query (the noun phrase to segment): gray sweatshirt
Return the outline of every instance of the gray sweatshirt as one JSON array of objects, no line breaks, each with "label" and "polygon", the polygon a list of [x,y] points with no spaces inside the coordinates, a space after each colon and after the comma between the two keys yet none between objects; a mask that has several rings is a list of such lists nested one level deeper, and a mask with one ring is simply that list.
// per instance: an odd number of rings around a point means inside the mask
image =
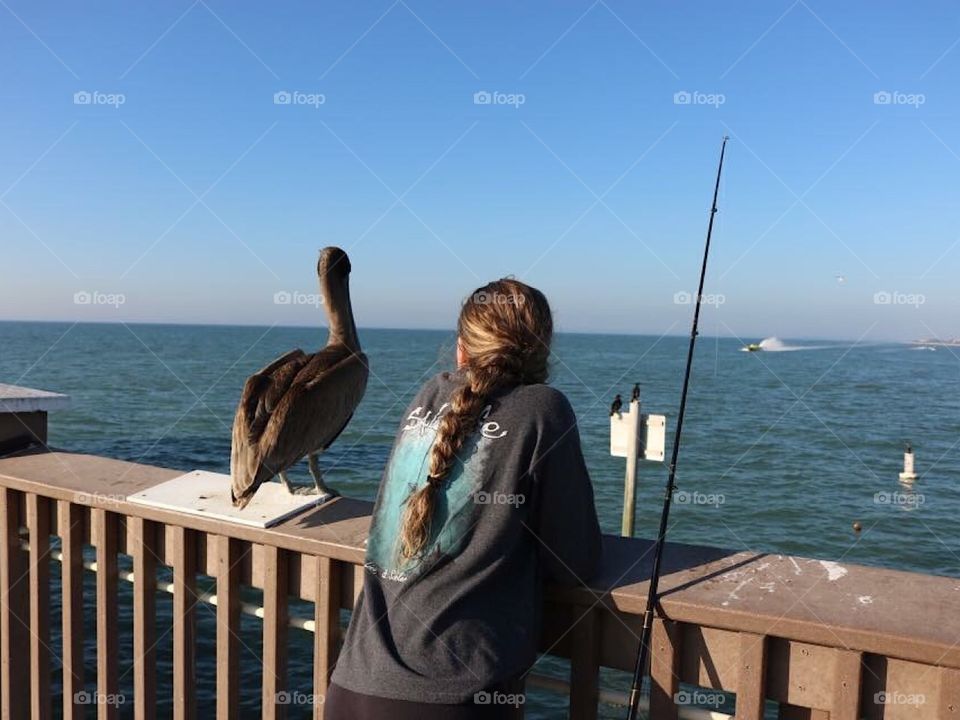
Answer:
[{"label": "gray sweatshirt", "polygon": [[364,587],[354,611],[332,679],[337,684],[354,692],[389,698],[434,703],[468,703],[478,691],[497,687],[522,673],[535,661],[540,629],[543,581],[569,585],[580,585],[599,568],[600,533],[589,476],[582,455],[575,415],[564,394],[544,384],[518,386],[492,395],[474,433],[465,442],[454,470],[449,474],[434,509],[429,545],[418,561],[404,561],[396,549],[405,501],[412,489],[424,485],[437,424],[459,379],[456,374],[442,373],[426,383],[405,413],[380,485],[367,546]]}]

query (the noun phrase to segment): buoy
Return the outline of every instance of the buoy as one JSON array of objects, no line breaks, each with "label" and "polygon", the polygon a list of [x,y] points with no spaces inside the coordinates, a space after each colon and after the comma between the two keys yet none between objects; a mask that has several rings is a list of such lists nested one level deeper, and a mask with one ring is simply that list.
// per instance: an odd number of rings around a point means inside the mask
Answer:
[{"label": "buoy", "polygon": [[862,531],[862,526],[860,522],[859,521],[854,521],[853,526],[852,525],[854,532],[858,533]]},{"label": "buoy", "polygon": [[908,442],[905,447],[904,456],[904,463],[903,472],[899,473],[899,478],[901,481],[910,482],[916,480],[918,476],[917,475],[914,468],[914,452],[911,444]]}]

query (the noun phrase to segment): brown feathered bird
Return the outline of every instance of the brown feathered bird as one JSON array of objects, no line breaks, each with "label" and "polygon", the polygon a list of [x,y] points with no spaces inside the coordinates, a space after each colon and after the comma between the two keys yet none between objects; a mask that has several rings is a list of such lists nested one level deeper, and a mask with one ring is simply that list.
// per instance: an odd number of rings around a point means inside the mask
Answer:
[{"label": "brown feathered bird", "polygon": [[288,352],[247,379],[236,413],[232,435],[231,472],[231,493],[233,504],[241,508],[248,504],[262,483],[278,475],[290,493],[294,493],[285,472],[306,455],[317,493],[323,500],[337,495],[323,483],[317,457],[333,443],[347,425],[364,394],[369,373],[367,359],[360,348],[349,295],[350,262],[346,253],[336,246],[322,249],[317,267],[321,293],[329,324],[329,334],[326,346],[316,353],[308,354],[299,349]]}]

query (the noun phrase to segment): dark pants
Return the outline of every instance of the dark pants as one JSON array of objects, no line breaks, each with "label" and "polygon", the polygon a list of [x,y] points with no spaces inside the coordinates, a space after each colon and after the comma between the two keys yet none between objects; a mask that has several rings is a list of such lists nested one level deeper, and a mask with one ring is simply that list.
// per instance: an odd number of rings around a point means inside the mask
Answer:
[{"label": "dark pants", "polygon": [[[324,703],[324,720],[519,720],[523,718],[523,704],[518,707],[502,704],[483,704],[473,703],[458,705],[427,703],[383,698],[355,693],[331,682]],[[517,685],[517,693],[523,693],[522,682]],[[489,697],[497,697],[492,692]]]}]

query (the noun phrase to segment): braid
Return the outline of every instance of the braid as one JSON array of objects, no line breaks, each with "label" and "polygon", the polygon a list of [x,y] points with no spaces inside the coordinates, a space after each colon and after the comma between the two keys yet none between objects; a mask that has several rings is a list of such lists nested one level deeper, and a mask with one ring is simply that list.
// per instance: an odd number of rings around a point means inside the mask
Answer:
[{"label": "braid", "polygon": [[402,556],[407,559],[415,557],[430,540],[430,523],[439,489],[457,462],[457,455],[474,429],[490,393],[498,386],[510,382],[510,376],[493,368],[467,370],[465,382],[454,391],[450,400],[450,408],[441,418],[430,454],[427,481],[423,487],[413,492],[407,500],[402,526],[400,541]]},{"label": "braid", "polygon": [[458,342],[465,354],[464,381],[451,395],[449,410],[440,418],[436,437],[430,451],[427,481],[424,486],[413,491],[407,499],[400,532],[398,550],[403,559],[414,559],[424,550],[431,538],[431,521],[439,492],[458,461],[458,454],[476,428],[489,397],[497,389],[508,385],[541,383],[547,380],[552,330],[552,317],[548,302],[540,291],[516,280],[504,278],[477,289],[465,302],[458,321]]}]

